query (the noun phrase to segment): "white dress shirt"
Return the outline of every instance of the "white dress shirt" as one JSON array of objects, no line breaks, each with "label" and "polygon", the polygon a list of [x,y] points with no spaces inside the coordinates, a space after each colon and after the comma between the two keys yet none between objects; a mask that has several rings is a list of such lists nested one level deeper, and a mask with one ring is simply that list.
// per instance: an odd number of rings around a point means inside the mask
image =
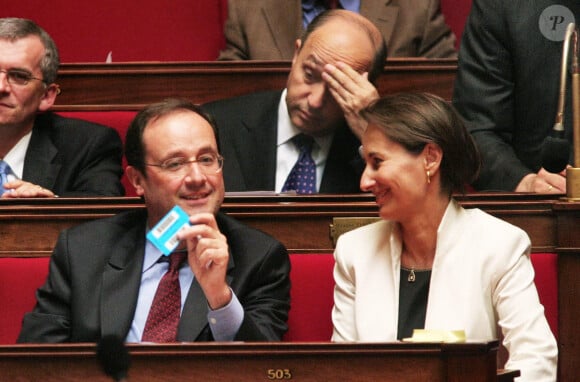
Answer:
[{"label": "white dress shirt", "polygon": [[[286,97],[287,89],[282,92],[278,110],[277,141],[277,165],[275,190],[279,193],[282,189],[287,178],[298,159],[300,151],[292,141],[294,137],[302,132],[292,124],[289,116],[286,101]],[[321,137],[314,137],[314,142],[311,154],[316,166],[316,190],[319,192],[324,169],[330,148],[332,143],[333,135],[328,135]]]},{"label": "white dress shirt", "polygon": [[32,131],[30,131],[17,142],[7,154],[3,159],[6,163],[7,162],[14,173],[21,180],[23,175],[24,162],[27,149],[32,135]]}]

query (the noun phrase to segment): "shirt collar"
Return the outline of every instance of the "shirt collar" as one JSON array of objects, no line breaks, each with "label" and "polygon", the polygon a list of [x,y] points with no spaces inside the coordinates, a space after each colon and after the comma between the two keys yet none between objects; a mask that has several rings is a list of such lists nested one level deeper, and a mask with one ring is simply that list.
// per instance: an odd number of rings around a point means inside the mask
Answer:
[{"label": "shirt collar", "polygon": [[29,144],[30,140],[31,140],[32,130],[31,130],[16,143],[10,150],[3,159],[9,164],[12,170],[17,177],[21,179],[23,175],[24,161]]},{"label": "shirt collar", "polygon": [[291,122],[287,107],[286,98],[287,93],[287,89],[284,89],[281,96],[278,109],[278,125],[277,146],[279,146],[286,143],[290,140],[295,136],[300,134],[300,130],[294,126]]},{"label": "shirt collar", "polygon": [[145,252],[142,273],[148,270],[156,264],[163,255],[161,251],[157,248],[148,240],[146,240],[145,248]]},{"label": "shirt collar", "polygon": [[[281,96],[278,109],[277,146],[278,147],[287,143],[295,136],[301,133],[299,129],[293,125],[290,119],[287,107],[286,99],[287,89],[284,89]],[[313,149],[314,151],[318,147],[321,151],[323,157],[326,158],[330,148],[334,134],[329,134],[321,137],[314,137],[315,145]]]}]

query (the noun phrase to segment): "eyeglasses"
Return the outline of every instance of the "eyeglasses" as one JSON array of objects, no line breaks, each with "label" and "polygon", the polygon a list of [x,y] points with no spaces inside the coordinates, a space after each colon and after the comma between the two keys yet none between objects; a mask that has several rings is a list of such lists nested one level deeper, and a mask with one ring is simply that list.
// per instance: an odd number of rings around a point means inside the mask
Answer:
[{"label": "eyeglasses", "polygon": [[7,82],[11,85],[24,86],[28,84],[31,80],[35,80],[40,81],[46,83],[43,79],[37,78],[27,71],[14,69],[4,70],[0,69],[0,73],[5,73],[6,75]]},{"label": "eyeglasses", "polygon": [[188,164],[197,163],[200,169],[204,174],[209,175],[217,173],[222,169],[224,161],[223,157],[217,154],[205,154],[201,155],[195,159],[191,160],[181,157],[172,158],[167,160],[160,164],[153,164],[145,163],[146,166],[151,166],[158,167],[167,172],[182,175],[188,170]]}]

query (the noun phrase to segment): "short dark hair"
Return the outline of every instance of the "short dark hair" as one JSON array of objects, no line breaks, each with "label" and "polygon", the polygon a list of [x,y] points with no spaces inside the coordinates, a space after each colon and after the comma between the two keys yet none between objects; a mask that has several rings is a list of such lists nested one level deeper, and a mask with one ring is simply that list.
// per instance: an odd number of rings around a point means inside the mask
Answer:
[{"label": "short dark hair", "polygon": [[450,103],[439,97],[428,93],[401,93],[381,98],[362,112],[363,117],[370,123],[377,125],[389,139],[401,145],[408,151],[417,155],[422,151],[426,144],[432,142],[439,146],[443,152],[443,156],[440,169],[442,192],[449,194],[456,191],[465,192],[465,186],[473,182],[478,176],[481,164],[479,153],[473,139],[467,130],[462,119]]},{"label": "short dark hair", "polygon": [[189,100],[177,98],[171,98],[147,106],[139,112],[137,114],[130,124],[126,134],[125,143],[125,155],[127,164],[137,169],[146,177],[145,164],[145,146],[143,142],[143,136],[146,126],[151,122],[157,119],[170,114],[181,111],[191,111],[199,115],[211,125],[219,150],[219,138],[217,126],[212,116],[203,111],[200,106],[194,104]]},{"label": "short dark hair", "polygon": [[387,46],[384,38],[376,26],[369,20],[358,14],[348,11],[337,9],[331,9],[323,12],[316,16],[308,25],[301,37],[303,47],[308,38],[313,32],[327,23],[338,18],[345,20],[362,29],[367,34],[375,49],[375,53],[368,72],[368,78],[371,83],[375,83],[378,77],[383,71],[387,55]]},{"label": "short dark hair", "polygon": [[40,67],[43,77],[43,81],[47,84],[55,83],[57,76],[60,63],[58,50],[54,41],[47,32],[31,20],[20,18],[0,18],[0,39],[4,39],[14,41],[31,36],[37,36],[41,41],[45,49],[44,56],[40,63]]}]

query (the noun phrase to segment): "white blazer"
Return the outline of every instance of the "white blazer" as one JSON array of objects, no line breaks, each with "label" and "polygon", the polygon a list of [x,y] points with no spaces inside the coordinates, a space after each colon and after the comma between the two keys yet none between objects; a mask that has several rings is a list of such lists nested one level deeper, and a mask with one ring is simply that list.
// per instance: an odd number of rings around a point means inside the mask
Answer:
[{"label": "white blazer", "polygon": [[[529,256],[531,244],[527,234],[519,228],[477,209],[465,210],[453,200],[448,206],[438,229],[436,252],[432,269],[425,324],[425,329],[464,330],[468,340],[497,340],[497,326],[501,327],[504,337],[503,343],[510,355],[505,368],[521,370],[521,381],[555,381],[557,366],[557,344],[545,318],[534,282],[534,272]],[[396,342],[398,324],[401,241],[399,224],[383,220],[340,235],[335,251],[333,326],[332,341]]]}]

